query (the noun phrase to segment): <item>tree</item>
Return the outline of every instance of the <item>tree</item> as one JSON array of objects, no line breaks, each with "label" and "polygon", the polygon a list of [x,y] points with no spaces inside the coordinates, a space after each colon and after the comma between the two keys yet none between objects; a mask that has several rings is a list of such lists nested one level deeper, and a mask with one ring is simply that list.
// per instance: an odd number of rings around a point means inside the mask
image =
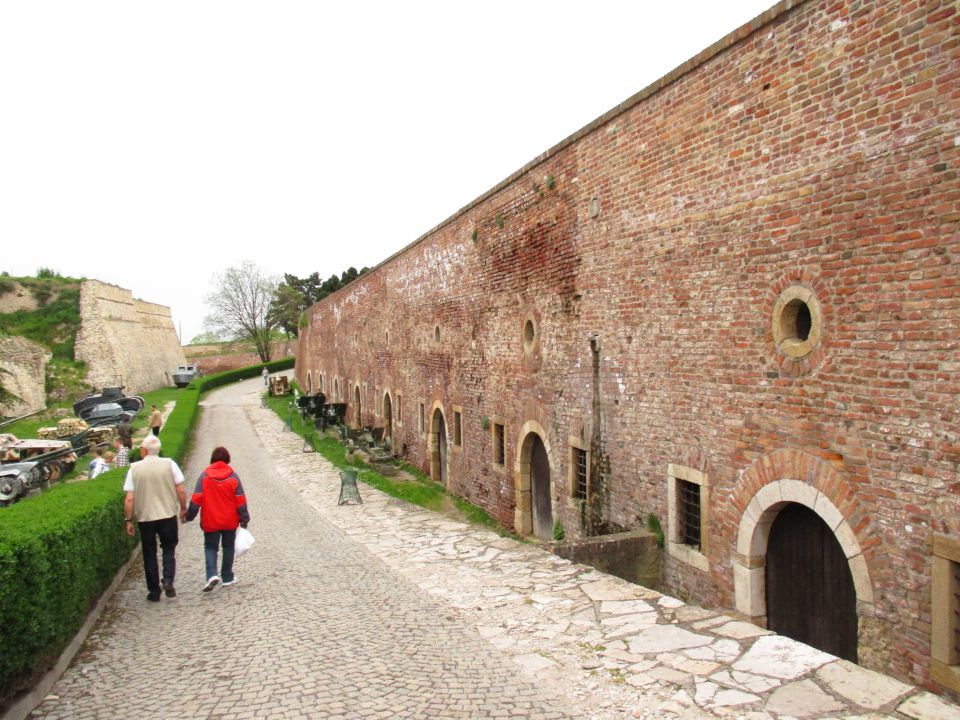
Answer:
[{"label": "tree", "polygon": [[288,283],[292,276],[286,274],[286,281],[278,286],[275,292],[269,318],[272,324],[282,329],[286,334],[288,338],[298,334],[299,326],[299,319],[303,311],[308,305],[303,293],[293,285]]},{"label": "tree", "polygon": [[231,267],[221,274],[214,275],[213,282],[215,290],[206,296],[205,301],[212,311],[204,320],[205,329],[218,335],[252,342],[262,362],[270,361],[270,337],[273,326],[269,318],[274,295],[279,283],[277,278],[266,274],[260,267],[250,261],[245,261],[239,266]]}]

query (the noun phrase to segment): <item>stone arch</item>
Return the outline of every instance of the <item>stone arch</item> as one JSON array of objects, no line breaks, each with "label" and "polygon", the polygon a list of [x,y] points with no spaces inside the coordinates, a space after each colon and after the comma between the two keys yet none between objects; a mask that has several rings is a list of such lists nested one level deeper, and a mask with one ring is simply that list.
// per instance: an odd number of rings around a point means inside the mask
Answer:
[{"label": "stone arch", "polygon": [[354,427],[358,429],[362,427],[362,393],[360,383],[356,382],[354,385],[352,393],[353,415]]},{"label": "stone arch", "polygon": [[515,530],[522,535],[529,535],[533,533],[533,490],[531,480],[531,462],[535,435],[543,445],[549,462],[550,485],[549,492],[551,507],[553,503],[554,489],[558,480],[556,454],[548,435],[540,423],[534,420],[528,420],[521,428],[517,436],[521,440],[517,444],[516,458],[514,466],[515,488]]},{"label": "stone arch", "polygon": [[441,401],[434,401],[430,411],[430,422],[428,440],[428,447],[430,462],[430,476],[432,480],[439,482],[447,487],[450,481],[448,464],[449,458],[449,439],[446,429],[445,413]]},{"label": "stone arch", "polygon": [[[766,627],[767,616],[766,597],[766,556],[771,527],[781,510],[791,504],[799,504],[813,511],[830,528],[848,561],[857,601],[857,614],[860,619],[875,617],[875,598],[868,565],[863,548],[848,518],[858,514],[855,502],[836,470],[819,458],[799,451],[781,450],[757,460],[744,472],[739,484],[740,490],[733,502],[741,510],[733,563],[736,610],[756,623]],[[860,622],[861,633],[869,623]]]},{"label": "stone arch", "polygon": [[391,392],[388,387],[383,390],[382,403],[382,416],[384,420],[384,437],[392,439],[393,433],[393,400]]}]

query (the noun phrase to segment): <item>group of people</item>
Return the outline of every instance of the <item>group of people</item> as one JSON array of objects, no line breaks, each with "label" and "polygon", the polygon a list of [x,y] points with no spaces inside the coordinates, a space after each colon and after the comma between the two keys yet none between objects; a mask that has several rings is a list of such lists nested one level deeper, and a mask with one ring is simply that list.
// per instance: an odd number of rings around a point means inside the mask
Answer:
[{"label": "group of people", "polygon": [[[192,521],[199,512],[204,539],[206,581],[202,591],[210,593],[217,585],[232,586],[238,581],[233,569],[237,528],[246,528],[250,518],[243,486],[238,475],[230,465],[230,453],[225,447],[216,447],[211,454],[210,465],[199,475],[188,505],[182,471],[172,459],[160,457],[161,441],[156,435],[147,435],[140,447],[141,460],[130,465],[123,488],[126,494],[124,508],[126,533],[131,536],[139,529],[149,602],[158,602],[164,593],[168,598],[175,598],[176,552],[179,536],[178,524]],[[162,557],[162,575],[157,555],[158,542]],[[218,560],[222,546],[222,559],[218,570]]]}]

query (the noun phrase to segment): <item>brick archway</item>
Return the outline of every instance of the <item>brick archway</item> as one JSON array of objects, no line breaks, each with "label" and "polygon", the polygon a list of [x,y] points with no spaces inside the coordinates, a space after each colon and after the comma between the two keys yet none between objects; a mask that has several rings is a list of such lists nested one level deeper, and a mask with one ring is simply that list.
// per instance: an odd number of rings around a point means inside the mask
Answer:
[{"label": "brick archway", "polygon": [[[522,535],[530,535],[533,531],[533,501],[531,481],[532,434],[538,436],[546,451],[550,466],[551,486],[558,476],[555,453],[547,433],[538,421],[530,420],[523,425],[517,436],[519,438],[514,466],[515,488],[515,513],[514,524],[516,532]],[[551,487],[551,500],[554,493]]]},{"label": "brick archway", "polygon": [[[814,456],[795,450],[779,450],[757,460],[743,473],[734,502],[740,514],[733,564],[736,609],[742,614],[761,626],[766,626],[766,554],[770,530],[779,512],[790,503],[803,505],[816,513],[833,532],[848,561],[857,599],[857,613],[861,618],[875,616],[875,599],[868,566],[863,547],[849,519],[859,517],[859,509],[847,485],[830,464]],[[863,526],[859,531],[864,534],[869,526]]]},{"label": "brick archway", "polygon": [[444,485],[445,489],[449,486],[450,479],[448,470],[449,452],[449,439],[446,428],[446,414],[443,408],[443,404],[438,400],[433,403],[430,412],[430,420],[428,440],[428,454],[430,461],[430,475],[431,479]]}]

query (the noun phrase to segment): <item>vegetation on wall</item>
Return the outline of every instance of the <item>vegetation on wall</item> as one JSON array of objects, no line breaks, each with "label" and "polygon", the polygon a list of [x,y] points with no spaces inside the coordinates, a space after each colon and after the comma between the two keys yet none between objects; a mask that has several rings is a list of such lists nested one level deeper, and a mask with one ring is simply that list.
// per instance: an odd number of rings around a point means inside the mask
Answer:
[{"label": "vegetation on wall", "polygon": [[[0,313],[0,335],[20,336],[44,346],[51,352],[52,358],[47,367],[46,390],[49,404],[56,404],[87,392],[88,387],[84,381],[85,365],[74,360],[75,339],[80,328],[79,298],[81,279],[65,278],[49,268],[39,268],[36,278],[16,278],[6,275],[0,276],[0,297],[16,292],[18,288],[28,292],[37,305],[36,309],[22,309],[7,313]],[[5,391],[0,389],[0,400]],[[0,376],[0,388],[4,380]]]}]

